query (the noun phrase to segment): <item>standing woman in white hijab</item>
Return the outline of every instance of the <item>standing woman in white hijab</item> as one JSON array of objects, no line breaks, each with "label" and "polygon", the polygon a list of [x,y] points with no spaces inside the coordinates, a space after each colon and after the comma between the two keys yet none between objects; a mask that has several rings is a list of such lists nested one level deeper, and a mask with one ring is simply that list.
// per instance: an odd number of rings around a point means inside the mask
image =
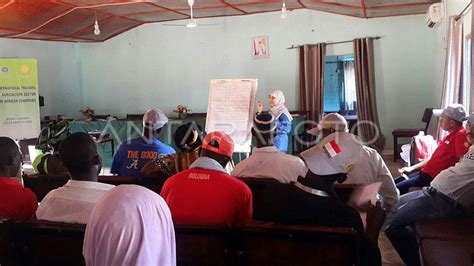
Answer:
[{"label": "standing woman in white hijab", "polygon": [[[276,122],[276,127],[277,133],[274,140],[274,144],[281,153],[286,153],[288,149],[288,134],[290,133],[293,119],[287,108],[284,104],[285,102],[285,98],[283,92],[280,90],[273,90],[269,95],[270,112],[273,116]],[[258,104],[258,111],[262,113],[263,105],[260,101]]]},{"label": "standing woman in white hijab", "polygon": [[157,194],[143,187],[134,185],[121,185],[110,190],[95,207],[87,224],[83,248],[83,254],[87,266],[119,265],[155,265],[176,266],[175,235],[170,211],[164,200]]}]

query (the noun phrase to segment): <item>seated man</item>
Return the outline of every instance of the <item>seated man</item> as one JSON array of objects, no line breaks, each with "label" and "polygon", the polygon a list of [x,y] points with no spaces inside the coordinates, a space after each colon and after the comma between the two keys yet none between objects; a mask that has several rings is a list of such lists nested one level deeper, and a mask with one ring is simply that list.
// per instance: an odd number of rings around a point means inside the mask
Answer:
[{"label": "seated man", "polygon": [[34,218],[35,212],[38,206],[37,199],[31,190],[25,188],[17,181],[12,178],[20,176],[21,160],[21,153],[16,143],[11,139],[7,137],[0,137],[0,217],[16,219],[27,220]]},{"label": "seated man", "polygon": [[97,152],[95,143],[87,133],[73,133],[65,140],[61,144],[59,148],[59,154],[61,162],[70,174],[71,179],[62,187],[56,189],[49,192],[42,201],[36,212],[37,219],[44,220],[71,223],[77,223],[86,224],[93,209],[100,198],[109,190],[115,186],[98,182],[98,175],[101,169],[101,160]]},{"label": "seated man", "polygon": [[203,135],[202,129],[194,122],[182,125],[177,128],[173,136],[174,141],[176,145],[182,151],[158,158],[145,164],[141,171],[141,176],[149,178],[161,178],[165,179],[177,173],[188,169],[189,167],[199,156],[202,143]]},{"label": "seated man", "polygon": [[[354,209],[339,200],[332,187],[334,181],[343,182],[346,178],[346,173],[351,171],[356,163],[357,159],[344,143],[339,142],[340,138],[332,141],[340,152],[335,154],[327,150],[325,146],[316,146],[302,153],[301,155],[309,170],[305,177],[299,177],[297,181],[287,184],[271,183],[264,189],[258,201],[255,202],[254,219],[288,224],[353,227],[364,240],[364,244],[376,264],[380,263],[380,255],[377,246],[378,233],[385,217],[383,211],[379,206],[375,207],[363,206],[368,208],[367,221],[367,230],[364,229],[359,213]],[[343,160],[346,164],[338,162]]]},{"label": "seated man", "polygon": [[172,147],[161,142],[158,137],[163,127],[168,121],[168,119],[165,114],[158,109],[150,109],[145,114],[143,118],[143,133],[142,137],[125,141],[127,142],[121,144],[113,158],[111,169],[111,173],[123,176],[140,176],[140,172],[146,163],[157,158],[162,155],[168,155],[176,152]]},{"label": "seated man", "polygon": [[459,160],[468,150],[469,144],[468,144],[465,130],[463,126],[463,121],[465,120],[466,114],[463,106],[459,104],[452,104],[445,108],[441,114],[440,123],[440,127],[444,130],[450,133],[440,142],[438,147],[430,158],[428,158],[417,164],[410,167],[401,168],[399,172],[408,174],[408,179],[396,178],[403,181],[397,183],[397,187],[400,191],[400,194],[404,194],[408,192],[410,187],[419,187],[428,186],[433,179],[443,170],[455,165]]},{"label": "seated man", "polygon": [[[330,113],[323,117],[318,125],[317,130],[313,130],[310,134],[316,134],[320,133],[322,139],[319,145],[325,145],[331,137],[328,136],[336,137],[354,152],[358,157],[353,169],[347,175],[347,180],[343,183],[348,184],[370,184],[378,182],[382,182],[379,192],[382,208],[385,209],[387,216],[384,227],[388,226],[394,214],[397,209],[399,197],[399,192],[395,185],[394,180],[390,172],[383,159],[377,151],[360,143],[353,134],[347,133],[347,122],[344,117],[336,113]],[[337,161],[337,163],[345,163],[342,161]],[[335,135],[330,135],[334,133]]]},{"label": "seated man", "polygon": [[321,140],[328,136],[329,135],[335,132],[348,132],[348,124],[346,119],[341,115],[337,113],[331,113],[324,115],[320,122],[319,120],[318,126],[311,129],[306,132],[308,133],[315,136],[320,135]]},{"label": "seated man", "polygon": [[230,160],[233,153],[234,144],[232,139],[226,134],[222,132],[212,132],[207,135],[203,142],[201,156],[192,164],[188,170],[179,173],[169,178],[165,183],[161,192],[161,195],[165,200],[170,208],[174,222],[178,224],[208,224],[232,226],[236,224],[243,224],[252,219],[252,193],[246,184],[236,178],[229,175],[225,172],[224,167]]},{"label": "seated man", "polygon": [[400,206],[390,226],[385,232],[402,259],[408,265],[420,265],[415,227],[416,222],[423,219],[455,218],[467,215],[473,210],[474,206],[474,145],[474,114],[470,114],[467,127],[468,140],[471,145],[467,154],[454,166],[440,172],[432,182],[430,187],[424,187],[423,190],[416,191],[403,195],[400,199]]},{"label": "seated man", "polygon": [[274,122],[274,118],[270,112],[264,112],[257,114],[254,120],[254,126],[252,129],[252,134],[256,139],[256,146],[252,151],[252,155],[238,164],[230,175],[240,177],[267,178],[272,178],[277,180],[282,183],[289,183],[297,180],[298,176],[304,177],[308,171],[303,161],[298,157],[282,153],[274,146],[273,140],[276,133],[276,126]]}]

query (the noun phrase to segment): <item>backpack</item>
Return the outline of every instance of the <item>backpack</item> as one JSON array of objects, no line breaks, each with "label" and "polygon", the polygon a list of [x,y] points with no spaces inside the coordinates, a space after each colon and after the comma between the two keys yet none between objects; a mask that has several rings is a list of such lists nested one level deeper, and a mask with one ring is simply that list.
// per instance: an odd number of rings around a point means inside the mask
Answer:
[{"label": "backpack", "polygon": [[52,150],[57,151],[60,143],[68,137],[71,133],[71,128],[69,122],[60,118],[57,120],[50,122],[48,126],[43,128],[40,133],[40,134],[35,148],[40,150],[44,153],[48,152]]},{"label": "backpack", "polygon": [[413,137],[410,146],[410,165],[414,165],[427,158],[430,158],[438,146],[437,142],[434,140],[433,136],[429,135],[424,135],[424,132],[420,132],[418,135]]}]

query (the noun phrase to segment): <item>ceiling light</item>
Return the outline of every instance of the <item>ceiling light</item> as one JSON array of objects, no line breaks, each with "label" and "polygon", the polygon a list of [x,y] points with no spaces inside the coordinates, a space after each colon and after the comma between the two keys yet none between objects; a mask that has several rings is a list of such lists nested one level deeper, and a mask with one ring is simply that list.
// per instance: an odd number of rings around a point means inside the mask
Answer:
[{"label": "ceiling light", "polygon": [[100,35],[101,32],[99,26],[98,22],[96,19],[94,26],[94,34],[96,35]]},{"label": "ceiling light", "polygon": [[187,24],[186,23],[186,27],[189,28],[194,28],[198,26],[196,21],[193,19]]},{"label": "ceiling light", "polygon": [[94,29],[93,33],[97,36],[100,35],[101,32],[99,26],[97,18],[97,11],[95,11],[95,20]]},{"label": "ceiling light", "polygon": [[282,19],[286,19],[288,16],[288,9],[287,11],[285,3],[284,1],[281,9],[281,17]]}]

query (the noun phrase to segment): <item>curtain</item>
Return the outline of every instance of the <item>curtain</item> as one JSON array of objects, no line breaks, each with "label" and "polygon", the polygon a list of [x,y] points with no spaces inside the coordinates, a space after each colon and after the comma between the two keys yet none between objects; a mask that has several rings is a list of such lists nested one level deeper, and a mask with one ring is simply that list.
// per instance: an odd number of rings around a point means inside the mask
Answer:
[{"label": "curtain", "polygon": [[385,138],[380,129],[376,103],[376,97],[374,65],[374,57],[373,42],[372,38],[364,38],[360,39],[355,39],[354,42],[355,72],[357,105],[357,113],[358,121],[357,126],[359,138],[368,145],[373,147],[379,151],[383,150],[385,143]]},{"label": "curtain", "polygon": [[301,47],[299,51],[300,53],[300,87],[299,102],[301,111],[307,111],[308,115],[307,119],[312,121],[319,122],[321,115],[323,112],[323,102],[324,80],[324,70],[326,46],[324,43],[313,45],[305,45]]},{"label": "curtain", "polygon": [[[445,108],[450,104],[457,103],[461,103],[463,98],[462,91],[463,86],[462,82],[463,56],[463,19],[457,19],[455,15],[449,18],[448,41],[448,45],[446,54],[442,95],[441,104],[441,108]],[[438,139],[442,139],[446,133],[440,130],[439,123],[438,121],[438,126],[437,133]]]},{"label": "curtain", "polygon": [[355,79],[355,75],[354,62],[350,61],[343,63],[344,77],[344,93],[346,110],[355,110],[357,98],[356,99]]},{"label": "curtain", "polygon": [[[472,31],[472,30],[474,26],[474,16],[472,15],[471,16],[471,30],[470,39],[471,37],[470,48],[471,61],[470,70],[470,108],[469,113],[473,113],[474,111],[474,91],[473,93],[474,87],[474,67],[472,67],[472,65],[474,62],[474,49],[473,40],[474,35]],[[472,10],[471,13],[472,14]]]},{"label": "curtain", "polygon": [[463,97],[462,92],[463,85],[462,82],[463,50],[463,23],[462,19],[456,20],[456,17],[452,16],[449,21],[448,42],[448,46],[446,55],[444,75],[442,99],[442,103],[441,107],[444,108],[450,104],[455,103],[461,103]]}]

